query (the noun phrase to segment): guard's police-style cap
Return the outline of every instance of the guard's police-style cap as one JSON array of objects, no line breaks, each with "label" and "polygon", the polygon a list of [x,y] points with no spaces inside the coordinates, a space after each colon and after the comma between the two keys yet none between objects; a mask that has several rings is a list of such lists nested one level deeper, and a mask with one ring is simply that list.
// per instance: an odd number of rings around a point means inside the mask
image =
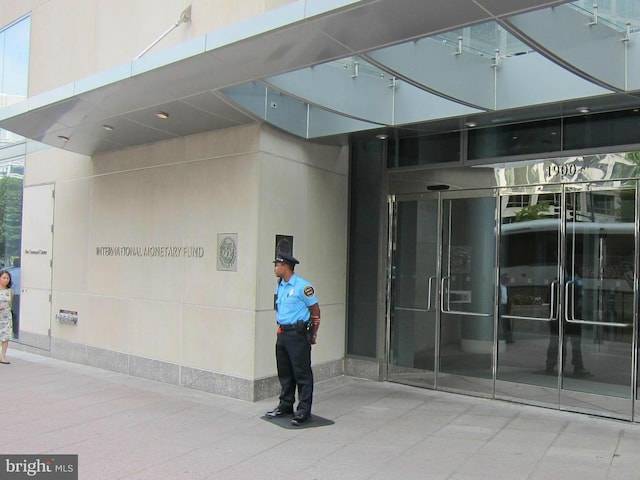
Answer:
[{"label": "guard's police-style cap", "polygon": [[277,253],[276,257],[273,263],[287,263],[291,265],[295,265],[300,263],[296,258],[289,254],[281,252],[280,252],[278,253]]}]

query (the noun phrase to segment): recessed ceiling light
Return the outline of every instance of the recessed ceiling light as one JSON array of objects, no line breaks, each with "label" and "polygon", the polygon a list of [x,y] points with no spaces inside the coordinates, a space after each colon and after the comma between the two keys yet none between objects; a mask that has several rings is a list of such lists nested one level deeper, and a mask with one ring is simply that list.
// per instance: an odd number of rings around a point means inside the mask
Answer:
[{"label": "recessed ceiling light", "polygon": [[376,138],[380,140],[384,140],[388,139],[388,135],[384,134],[380,134],[376,135]]},{"label": "recessed ceiling light", "polygon": [[468,122],[464,124],[467,126],[465,127],[472,128],[477,126],[477,122]]},{"label": "recessed ceiling light", "polygon": [[101,126],[103,127],[102,128],[108,131],[113,131],[114,129],[114,127],[110,125],[106,124],[105,124]]},{"label": "recessed ceiling light", "polygon": [[158,118],[165,119],[169,118],[169,114],[166,112],[160,111],[155,114]]},{"label": "recessed ceiling light", "polygon": [[69,137],[62,135],[57,135],[59,136],[57,137],[65,142],[69,141]]},{"label": "recessed ceiling light", "polygon": [[585,114],[590,112],[590,109],[587,107],[580,107],[576,109],[579,113],[583,113]]}]

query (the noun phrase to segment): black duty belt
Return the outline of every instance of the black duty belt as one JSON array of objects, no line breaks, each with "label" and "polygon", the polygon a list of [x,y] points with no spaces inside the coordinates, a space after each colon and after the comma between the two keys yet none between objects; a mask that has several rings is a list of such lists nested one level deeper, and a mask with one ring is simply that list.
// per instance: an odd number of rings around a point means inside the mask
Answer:
[{"label": "black duty belt", "polygon": [[287,331],[296,330],[296,326],[295,324],[287,325],[280,325],[279,323],[279,328],[283,331]]},{"label": "black duty belt", "polygon": [[[284,325],[278,324],[279,329],[282,331],[287,331],[298,330],[297,325],[295,324],[288,324]],[[307,322],[305,322],[305,330],[307,326]]]}]

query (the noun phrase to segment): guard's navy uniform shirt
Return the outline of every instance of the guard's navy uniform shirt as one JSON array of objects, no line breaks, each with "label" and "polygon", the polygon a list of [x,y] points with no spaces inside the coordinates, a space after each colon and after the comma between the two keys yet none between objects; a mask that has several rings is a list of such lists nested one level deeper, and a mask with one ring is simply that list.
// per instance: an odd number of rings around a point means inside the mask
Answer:
[{"label": "guard's navy uniform shirt", "polygon": [[281,325],[294,325],[299,320],[308,321],[310,316],[309,307],[318,303],[313,286],[305,279],[295,274],[293,274],[287,283],[282,279],[276,288],[276,314],[277,322]]}]

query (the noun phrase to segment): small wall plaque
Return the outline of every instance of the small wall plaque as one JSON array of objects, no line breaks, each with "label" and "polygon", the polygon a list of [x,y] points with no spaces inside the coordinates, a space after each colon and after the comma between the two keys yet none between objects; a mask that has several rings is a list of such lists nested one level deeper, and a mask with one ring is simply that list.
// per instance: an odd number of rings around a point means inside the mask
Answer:
[{"label": "small wall plaque", "polygon": [[285,253],[293,255],[293,243],[294,237],[291,235],[285,235],[277,234],[275,241],[275,249],[274,256],[278,253]]},{"label": "small wall plaque", "polygon": [[64,324],[77,326],[78,320],[78,315],[77,311],[61,310],[55,316],[59,324]]},{"label": "small wall plaque", "polygon": [[222,234],[218,234],[217,253],[217,271],[237,271],[238,239],[238,234],[234,233],[224,233]]}]

